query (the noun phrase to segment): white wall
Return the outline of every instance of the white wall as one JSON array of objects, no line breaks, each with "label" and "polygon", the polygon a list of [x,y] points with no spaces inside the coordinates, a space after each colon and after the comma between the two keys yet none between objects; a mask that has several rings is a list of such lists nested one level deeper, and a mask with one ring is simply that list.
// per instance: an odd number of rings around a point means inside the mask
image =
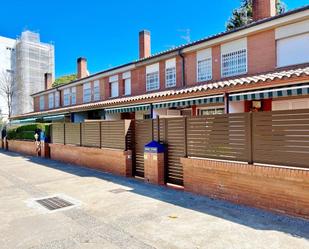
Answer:
[{"label": "white wall", "polygon": [[307,34],[303,34],[286,38],[278,40],[277,43],[277,67],[281,67],[298,64],[307,63],[309,62],[309,33],[305,33]]},{"label": "white wall", "polygon": [[150,114],[150,111],[139,111],[135,112],[135,118],[136,120],[140,120],[144,119],[144,115],[146,114]]},{"label": "white wall", "polygon": [[282,110],[289,110],[304,109],[309,108],[309,98],[302,98],[298,99],[284,100],[277,101],[273,101],[272,104],[272,109],[273,111]]},{"label": "white wall", "polygon": [[105,116],[105,120],[111,120],[109,121],[116,120],[120,120],[121,118],[121,114],[119,113],[106,113]]},{"label": "white wall", "polygon": [[244,101],[236,101],[234,102],[230,102],[229,107],[229,112],[232,113],[243,113],[245,110],[244,105]]},{"label": "white wall", "polygon": [[153,112],[153,119],[156,119],[158,115],[159,116],[166,116],[167,114],[167,109],[154,109]]}]

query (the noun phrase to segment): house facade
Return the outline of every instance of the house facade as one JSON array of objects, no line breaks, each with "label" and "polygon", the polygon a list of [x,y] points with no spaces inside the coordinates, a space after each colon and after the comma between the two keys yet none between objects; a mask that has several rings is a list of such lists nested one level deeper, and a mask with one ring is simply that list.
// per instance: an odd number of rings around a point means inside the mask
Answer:
[{"label": "house facade", "polygon": [[81,122],[88,119],[104,119],[108,120],[129,119],[146,119],[159,117],[192,116],[213,114],[298,109],[309,108],[309,5],[280,15],[276,15],[275,6],[271,0],[254,1],[253,9],[254,15],[254,22],[244,27],[205,38],[195,42],[153,55],[150,51],[151,39],[149,31],[143,31],[139,33],[139,60],[88,76],[87,71],[87,59],[79,58],[77,62],[78,79],[63,86],[52,88],[51,75],[45,74],[46,90],[33,94],[34,112],[16,116],[12,118],[15,122],[40,120],[51,121],[65,120],[71,122]]}]

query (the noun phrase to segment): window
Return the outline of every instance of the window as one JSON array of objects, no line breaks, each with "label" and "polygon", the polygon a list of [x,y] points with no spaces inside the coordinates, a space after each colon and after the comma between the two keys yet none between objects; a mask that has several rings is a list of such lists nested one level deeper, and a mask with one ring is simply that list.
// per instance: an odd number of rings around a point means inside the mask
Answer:
[{"label": "window", "polygon": [[72,87],[71,90],[71,104],[74,105],[76,104],[76,87]]},{"label": "window", "polygon": [[39,103],[40,110],[44,110],[45,108],[45,97],[44,96],[40,96]]},{"label": "window", "polygon": [[221,46],[221,73],[222,77],[227,77],[234,76],[247,73],[247,40],[245,37],[244,39],[238,40]]},{"label": "window", "polygon": [[109,78],[110,86],[110,92],[111,90],[110,94],[111,93],[110,95],[112,98],[120,96],[119,95],[119,90],[118,75],[114,75],[116,76],[113,76]]},{"label": "window", "polygon": [[277,66],[280,67],[305,63],[309,63],[309,33],[304,34],[281,39],[277,41]]},{"label": "window", "polygon": [[225,111],[224,107],[214,107],[212,108],[204,109],[200,109],[200,115],[211,115],[224,114],[225,112]]},{"label": "window", "polygon": [[66,89],[64,89],[64,106],[66,106],[70,105],[70,89],[68,88]]},{"label": "window", "polygon": [[124,81],[124,85],[125,93],[123,94],[127,95],[131,95],[131,78],[126,79]]},{"label": "window", "polygon": [[58,108],[60,105],[60,94],[57,90],[57,92],[55,92],[55,108]]},{"label": "window", "polygon": [[91,101],[91,83],[85,83],[83,86],[83,102],[86,103]]},{"label": "window", "polygon": [[125,72],[127,73],[123,73],[122,77],[124,82],[124,95],[131,95],[131,72]]},{"label": "window", "polygon": [[49,108],[50,109],[54,108],[54,93],[50,93],[48,96]]},{"label": "window", "polygon": [[94,82],[94,101],[96,101],[100,100],[100,82],[101,81],[97,80],[95,81]]},{"label": "window", "polygon": [[166,88],[172,87],[176,86],[176,58],[168,60],[165,63],[165,84]]},{"label": "window", "polygon": [[159,63],[158,63],[146,67],[146,91],[150,91],[157,90],[160,88],[159,77]]},{"label": "window", "polygon": [[200,82],[201,82],[213,79],[212,78],[212,50],[210,49],[204,49],[206,50],[198,51],[197,54],[197,81]]}]

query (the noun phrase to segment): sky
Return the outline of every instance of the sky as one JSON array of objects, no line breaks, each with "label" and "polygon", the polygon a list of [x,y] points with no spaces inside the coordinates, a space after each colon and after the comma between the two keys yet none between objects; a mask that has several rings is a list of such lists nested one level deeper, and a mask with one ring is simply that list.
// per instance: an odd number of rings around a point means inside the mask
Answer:
[{"label": "sky", "polygon": [[[194,41],[225,30],[225,24],[231,14],[232,10],[240,5],[240,0],[169,0],[142,0],[118,1],[112,0],[108,1],[100,0],[55,0],[51,1],[33,0],[15,0],[13,5],[11,1],[1,1],[0,13],[0,36],[15,38],[24,30],[28,29],[40,33],[41,41],[54,43],[55,51],[56,77],[76,72],[76,59],[82,56],[87,58],[89,72],[94,73],[138,59],[138,32],[144,29],[151,31],[152,53],[160,52],[178,45],[187,43],[188,37]],[[309,0],[284,0],[289,10],[309,4]]]}]

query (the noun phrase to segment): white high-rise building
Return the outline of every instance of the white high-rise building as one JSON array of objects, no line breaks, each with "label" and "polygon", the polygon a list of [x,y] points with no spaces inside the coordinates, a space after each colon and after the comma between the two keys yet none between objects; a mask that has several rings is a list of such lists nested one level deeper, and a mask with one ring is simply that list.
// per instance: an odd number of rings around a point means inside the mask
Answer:
[{"label": "white high-rise building", "polygon": [[[0,71],[10,72],[14,80],[14,92],[12,102],[12,115],[16,115],[31,112],[33,111],[33,104],[31,94],[41,91],[45,89],[44,76],[45,73],[50,73],[54,76],[54,45],[40,42],[40,34],[29,31],[22,32],[21,37],[15,40],[2,37],[0,37]],[[2,112],[7,115],[8,113],[6,105],[6,100],[0,95],[0,100]]]},{"label": "white high-rise building", "polygon": [[[16,40],[8,38],[2,37],[0,35],[0,84],[4,84],[4,82],[3,82],[7,76],[8,75],[12,75],[10,76],[14,77],[16,68]],[[5,119],[8,115],[8,111],[7,102],[5,96],[0,93],[0,108],[1,112]]]}]

